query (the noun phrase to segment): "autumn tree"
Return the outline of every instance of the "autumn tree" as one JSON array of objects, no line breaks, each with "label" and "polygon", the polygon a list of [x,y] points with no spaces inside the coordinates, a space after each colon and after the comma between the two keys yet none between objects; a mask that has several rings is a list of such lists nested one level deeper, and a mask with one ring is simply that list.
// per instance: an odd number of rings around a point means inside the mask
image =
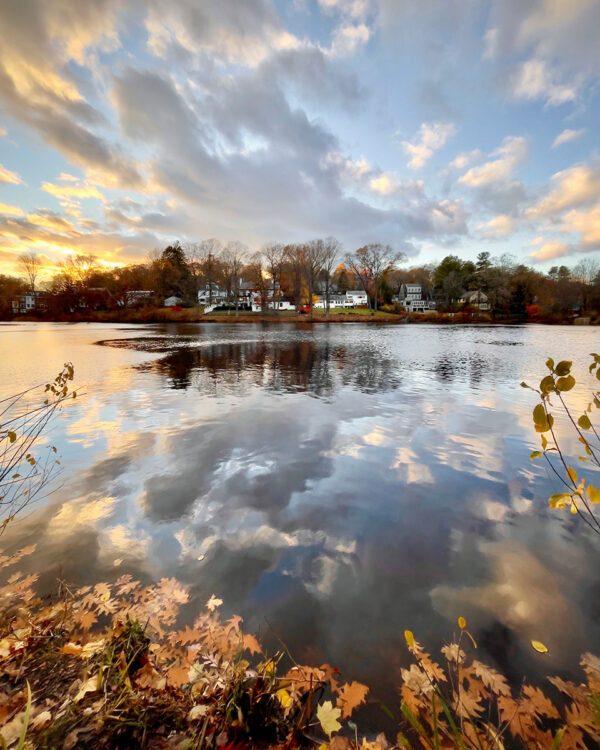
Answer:
[{"label": "autumn tree", "polygon": [[[345,261],[355,274],[367,296],[370,308],[377,312],[379,287],[381,279],[406,258],[403,253],[394,251],[390,245],[384,245],[380,243],[371,243],[358,249],[353,253],[348,253],[345,257]],[[373,293],[373,306],[371,306],[370,296]]]},{"label": "autumn tree", "polygon": [[239,287],[243,265],[249,249],[239,241],[230,241],[221,254],[221,260],[223,268],[223,278],[229,302],[233,301],[237,315],[239,303]]}]

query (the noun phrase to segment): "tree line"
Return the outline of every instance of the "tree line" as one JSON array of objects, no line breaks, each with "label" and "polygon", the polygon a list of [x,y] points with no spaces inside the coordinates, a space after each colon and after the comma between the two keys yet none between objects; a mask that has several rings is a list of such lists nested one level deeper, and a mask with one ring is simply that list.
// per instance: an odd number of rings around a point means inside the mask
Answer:
[{"label": "tree line", "polygon": [[[511,255],[492,257],[489,252],[480,252],[475,261],[463,260],[455,255],[448,255],[439,263],[405,267],[406,257],[388,245],[374,242],[344,254],[341,244],[333,237],[292,244],[269,243],[256,253],[240,242],[222,243],[214,238],[187,244],[176,243],[150,253],[143,263],[112,267],[105,266],[93,255],[75,254],[60,263],[49,277],[44,275],[40,257],[32,253],[20,255],[21,278],[0,275],[0,315],[10,316],[12,299],[27,291],[44,292],[48,312],[66,313],[84,309],[97,309],[145,304],[162,305],[169,296],[177,296],[184,306],[196,305],[201,289],[209,304],[222,299],[237,307],[242,285],[254,291],[264,310],[271,301],[288,300],[298,309],[313,302],[316,294],[323,298],[328,313],[331,295],[356,289],[366,292],[369,307],[374,311],[392,306],[404,283],[418,283],[436,300],[438,312],[453,311],[459,308],[458,301],[465,292],[477,290],[486,294],[493,314],[499,317],[530,318],[565,315],[575,311],[600,311],[600,262],[592,257],[582,260],[573,267],[554,266],[546,274],[519,262]],[[145,297],[135,296],[136,291],[152,292]]]}]

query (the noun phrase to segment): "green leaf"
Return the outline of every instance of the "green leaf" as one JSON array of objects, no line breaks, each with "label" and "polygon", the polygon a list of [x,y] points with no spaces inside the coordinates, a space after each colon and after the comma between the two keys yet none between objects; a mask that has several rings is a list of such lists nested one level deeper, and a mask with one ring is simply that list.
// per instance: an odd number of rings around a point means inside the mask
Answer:
[{"label": "green leaf", "polygon": [[537,404],[533,410],[533,420],[536,425],[544,425],[547,421],[546,412],[542,404]]},{"label": "green leaf", "polygon": [[540,425],[536,424],[535,427],[536,432],[541,433],[548,431],[551,429],[554,423],[554,419],[552,415],[548,413],[546,422]]},{"label": "green leaf", "polygon": [[530,454],[530,460],[534,460],[543,456],[544,455],[542,451],[536,451],[538,450],[534,451]]},{"label": "green leaf", "polygon": [[552,745],[551,750],[559,750],[562,743],[563,737],[565,732],[565,728],[563,727],[558,729],[554,738]]},{"label": "green leaf", "polygon": [[569,391],[575,386],[576,382],[574,377],[570,375],[566,376],[568,377],[563,377],[559,378],[556,382],[556,386],[559,391]]},{"label": "green leaf", "polygon": [[555,371],[557,375],[562,376],[568,375],[572,366],[572,361],[560,361],[556,366]]},{"label": "green leaf", "polygon": [[555,386],[555,382],[552,375],[548,375],[543,378],[540,383],[540,390],[544,393],[554,390]]},{"label": "green leaf", "polygon": [[26,736],[30,718],[32,698],[31,697],[31,690],[28,680],[27,683],[27,700],[23,725],[17,748],[17,750],[23,750],[25,743]]},{"label": "green leaf", "polygon": [[582,429],[587,430],[591,429],[591,422],[587,414],[583,414],[578,420],[578,424]]}]

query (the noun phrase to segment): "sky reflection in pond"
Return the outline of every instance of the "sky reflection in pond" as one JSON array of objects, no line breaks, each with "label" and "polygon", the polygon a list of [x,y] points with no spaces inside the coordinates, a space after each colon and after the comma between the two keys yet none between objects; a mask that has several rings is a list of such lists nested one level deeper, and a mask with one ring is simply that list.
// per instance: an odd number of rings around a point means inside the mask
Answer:
[{"label": "sky reflection in pond", "polygon": [[214,592],[225,600],[225,613],[240,612],[274,649],[278,633],[299,660],[329,661],[374,686],[379,697],[393,703],[399,665],[406,661],[402,633],[408,627],[433,647],[452,631],[458,615],[465,615],[487,658],[520,673],[539,669],[541,662],[527,644],[532,637],[545,641],[551,652],[541,667],[573,672],[581,650],[599,651],[599,542],[574,518],[548,511],[546,500],[554,485],[528,454],[536,446],[530,420],[532,398],[517,384],[540,375],[546,356],[570,355],[581,375],[597,334],[593,329],[527,327],[339,326],[153,326],[143,330],[112,326],[15,326],[3,328],[0,351],[24,350],[29,356],[0,367],[2,390],[9,393],[11,382],[34,383],[42,371],[72,358],[88,394],[63,412],[52,433],[66,468],[62,487],[3,538],[6,546],[40,543],[31,565],[45,571],[42,583],[48,589],[58,575],[77,582],[110,579],[128,570],[145,579],[174,575],[188,583],[201,603]]}]

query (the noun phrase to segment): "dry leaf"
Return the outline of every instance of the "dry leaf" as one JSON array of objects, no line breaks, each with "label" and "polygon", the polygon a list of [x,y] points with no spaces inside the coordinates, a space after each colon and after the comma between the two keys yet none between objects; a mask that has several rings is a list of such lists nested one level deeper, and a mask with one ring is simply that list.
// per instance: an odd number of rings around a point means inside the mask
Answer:
[{"label": "dry leaf", "polygon": [[87,693],[94,692],[98,691],[98,673],[84,682],[81,686],[77,694],[74,699],[73,699],[75,703],[80,702],[84,698]]},{"label": "dry leaf", "polygon": [[364,702],[369,689],[368,687],[354,680],[352,683],[346,683],[341,687],[337,701],[337,706],[342,710],[342,718],[348,718],[357,706]]},{"label": "dry leaf", "polygon": [[189,669],[178,665],[170,668],[167,673],[167,680],[169,685],[173,687],[179,687],[189,682]]},{"label": "dry leaf", "polygon": [[338,720],[341,715],[340,709],[334,708],[331,701],[325,701],[324,703],[318,706],[316,714],[319,721],[324,732],[329,736],[334,732],[341,730],[341,725]]},{"label": "dry leaf", "polygon": [[40,731],[46,728],[50,723],[52,719],[52,715],[50,711],[46,710],[38,714],[34,717],[31,723],[32,728],[36,731]]},{"label": "dry leaf", "polygon": [[212,612],[223,604],[223,600],[218,598],[213,594],[208,601],[206,605],[207,609]]},{"label": "dry leaf", "polygon": [[259,654],[262,650],[260,644],[256,638],[256,637],[250,634],[243,634],[243,648],[249,650],[251,654]]},{"label": "dry leaf", "polygon": [[541,642],[539,641],[533,640],[532,639],[531,644],[534,649],[540,653],[546,653],[548,652],[548,648]]}]

